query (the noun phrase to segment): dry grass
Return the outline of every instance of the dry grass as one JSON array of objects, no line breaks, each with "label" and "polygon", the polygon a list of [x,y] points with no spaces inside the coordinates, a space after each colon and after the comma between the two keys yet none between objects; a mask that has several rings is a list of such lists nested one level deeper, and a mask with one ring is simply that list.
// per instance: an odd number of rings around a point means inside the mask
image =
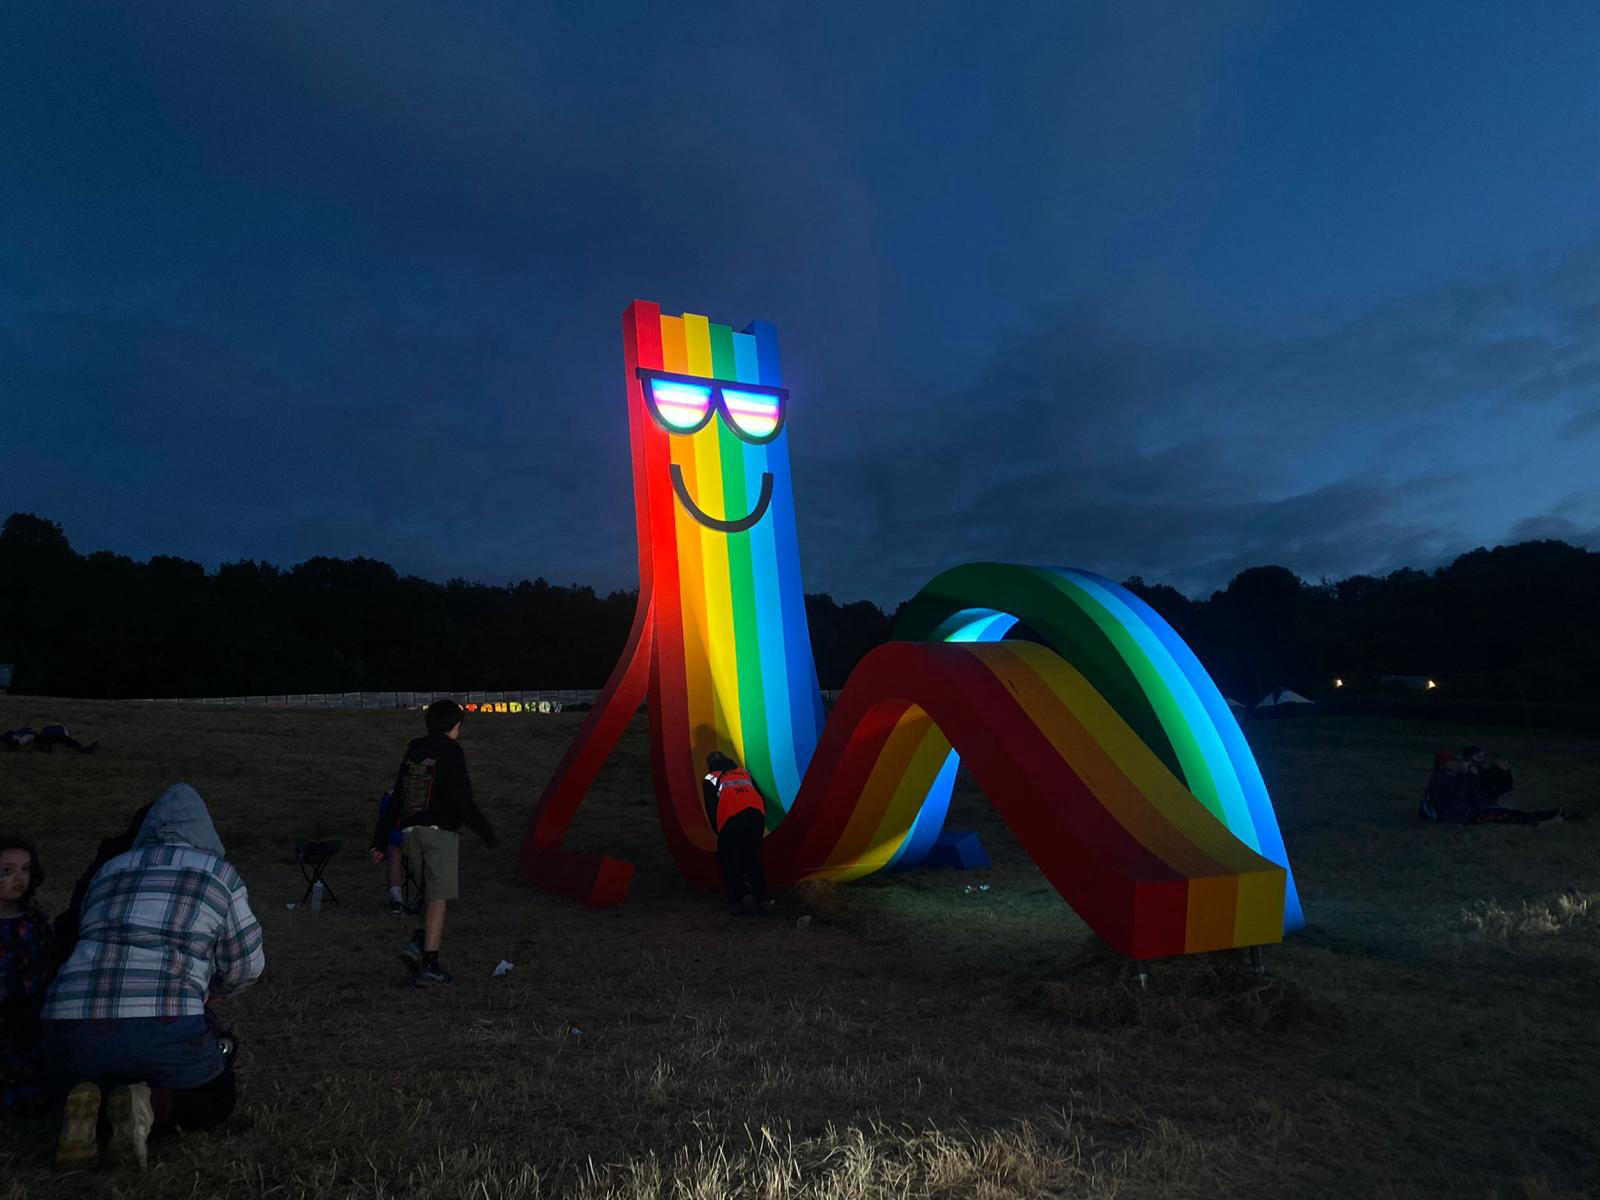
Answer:
[{"label": "dry grass", "polygon": [[[629,856],[641,866],[633,896],[621,909],[596,913],[520,888],[512,876],[520,823],[581,717],[477,719],[463,736],[477,786],[505,841],[496,853],[464,842],[464,899],[452,909],[444,956],[459,980],[450,991],[413,992],[394,955],[410,924],[383,914],[380,874],[357,856],[415,714],[228,710],[32,700],[0,697],[0,727],[55,718],[104,745],[99,755],[0,755],[0,826],[36,837],[51,877],[43,899],[58,908],[96,840],[169,782],[184,777],[205,794],[267,930],[268,976],[223,1011],[243,1036],[241,1110],[225,1129],[160,1143],[149,1176],[54,1180],[48,1170],[52,1123],[25,1119],[0,1127],[0,1200],[73,1196],[339,1198],[943,1197],[1305,1195],[1565,1197],[1600,1189],[1600,1135],[1594,1116],[1600,952],[1600,745],[1459,729],[1448,738],[1502,747],[1518,768],[1519,804],[1566,806],[1596,818],[1537,828],[1417,826],[1410,817],[1440,729],[1351,719],[1272,723],[1251,731],[1295,858],[1312,928],[1268,955],[1266,977],[1225,955],[1156,963],[1147,989],[1072,916],[970,788],[960,788],[952,824],[980,831],[996,865],[974,876],[927,872],[793,891],[770,920],[737,920],[680,884],[659,841],[642,723],[629,734],[578,820],[572,842]],[[318,914],[285,908],[301,891],[290,848],[298,835],[342,838],[329,880],[345,903]]]}]

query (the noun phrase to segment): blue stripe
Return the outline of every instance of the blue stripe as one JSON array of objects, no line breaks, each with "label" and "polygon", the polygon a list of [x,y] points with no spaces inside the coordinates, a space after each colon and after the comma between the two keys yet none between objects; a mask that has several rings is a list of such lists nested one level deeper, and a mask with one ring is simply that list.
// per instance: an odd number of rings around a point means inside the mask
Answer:
[{"label": "blue stripe", "polygon": [[[774,481],[770,518],[774,532],[779,597],[782,605],[782,638],[787,666],[783,674],[787,685],[794,749],[798,768],[802,774],[808,766],[823,725],[823,709],[806,617],[797,541],[797,524],[786,430],[768,445],[768,462]],[[743,331],[755,337],[759,383],[774,386],[783,385],[776,329],[770,322],[754,321]]]},{"label": "blue stripe", "polygon": [[1259,853],[1286,870],[1284,925],[1286,933],[1304,928],[1305,919],[1277,819],[1258,766],[1240,728],[1213,681],[1193,653],[1160,614],[1135,595],[1104,577],[1086,571],[1075,570],[1064,572],[1115,596],[1158,638],[1206,715],[1206,722],[1224,750],[1229,768],[1226,775],[1247,810]]},{"label": "blue stripe", "polygon": [[[802,770],[796,752],[790,697],[786,679],[789,668],[785,649],[781,582],[775,538],[775,514],[770,512],[749,531],[759,655],[771,769],[777,790],[776,801],[787,812],[798,792]],[[787,441],[781,434],[777,441],[763,445],[744,444],[746,504],[751,507],[759,500],[761,474],[772,469],[775,448]]]}]

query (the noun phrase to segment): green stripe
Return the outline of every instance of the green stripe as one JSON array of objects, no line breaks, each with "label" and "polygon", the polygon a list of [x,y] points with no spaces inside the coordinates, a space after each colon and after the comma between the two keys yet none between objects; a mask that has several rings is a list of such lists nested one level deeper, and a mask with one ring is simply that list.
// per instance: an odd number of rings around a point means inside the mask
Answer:
[{"label": "green stripe", "polygon": [[709,327],[713,374],[717,379],[730,380],[737,380],[737,368],[731,326],[710,322]]},{"label": "green stripe", "polygon": [[1009,564],[973,563],[947,570],[931,581],[905,606],[894,627],[894,639],[920,641],[933,637],[939,625],[957,611],[977,607],[1002,611],[1018,618],[1039,640],[1052,648],[1080,672],[1175,775],[1185,778],[1179,755],[1144,683],[1111,633],[1122,631],[1119,622],[1105,628],[1085,606],[1089,599],[1048,569]]},{"label": "green stripe", "polygon": [[[764,796],[775,797],[779,795],[772,764],[762,672],[750,533],[748,530],[726,535],[737,670],[738,697],[745,766]],[[719,431],[718,447],[721,464],[725,513],[743,513],[747,500],[743,442],[724,426]],[[783,808],[773,803],[767,809],[769,828],[782,818]],[[713,326],[712,344],[716,363],[717,329],[728,335],[728,326]],[[725,338],[731,375],[732,334]],[[714,367],[721,377],[722,366]]]},{"label": "green stripe", "polygon": [[1212,768],[1202,746],[1191,730],[1169,682],[1128,629],[1092,595],[1073,582],[1057,579],[1057,585],[1082,611],[1102,619],[1096,622],[1120,653],[1123,661],[1135,676],[1146,700],[1154,711],[1178,761],[1177,776],[1184,781],[1193,795],[1227,828],[1228,819]]}]

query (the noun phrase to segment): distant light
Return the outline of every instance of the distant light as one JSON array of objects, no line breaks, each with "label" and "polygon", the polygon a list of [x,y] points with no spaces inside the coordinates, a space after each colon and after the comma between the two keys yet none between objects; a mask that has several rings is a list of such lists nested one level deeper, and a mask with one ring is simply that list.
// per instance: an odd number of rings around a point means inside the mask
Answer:
[{"label": "distant light", "polygon": [[1435,689],[1437,685],[1435,681],[1429,679],[1426,683],[1426,689],[1429,690]]},{"label": "distant light", "polygon": [[1333,681],[1333,686],[1336,688],[1340,688],[1344,687],[1342,678],[1335,678]]}]

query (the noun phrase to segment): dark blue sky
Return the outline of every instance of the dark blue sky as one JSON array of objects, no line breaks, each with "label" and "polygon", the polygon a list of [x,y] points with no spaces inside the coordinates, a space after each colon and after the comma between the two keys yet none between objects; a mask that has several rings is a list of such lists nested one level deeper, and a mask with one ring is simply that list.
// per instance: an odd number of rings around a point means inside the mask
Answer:
[{"label": "dark blue sky", "polygon": [[85,6],[51,1],[0,10],[0,505],[60,520],[77,548],[222,561],[368,555],[422,575],[631,586],[636,577],[617,315],[635,295],[732,323],[772,319],[784,344],[806,588],[893,604],[948,564],[978,557],[1074,565],[1207,591],[1246,566],[1278,562],[1310,578],[1433,564],[1478,544],[1552,535],[1600,549],[1600,6],[1575,3],[825,5],[339,4]]}]

